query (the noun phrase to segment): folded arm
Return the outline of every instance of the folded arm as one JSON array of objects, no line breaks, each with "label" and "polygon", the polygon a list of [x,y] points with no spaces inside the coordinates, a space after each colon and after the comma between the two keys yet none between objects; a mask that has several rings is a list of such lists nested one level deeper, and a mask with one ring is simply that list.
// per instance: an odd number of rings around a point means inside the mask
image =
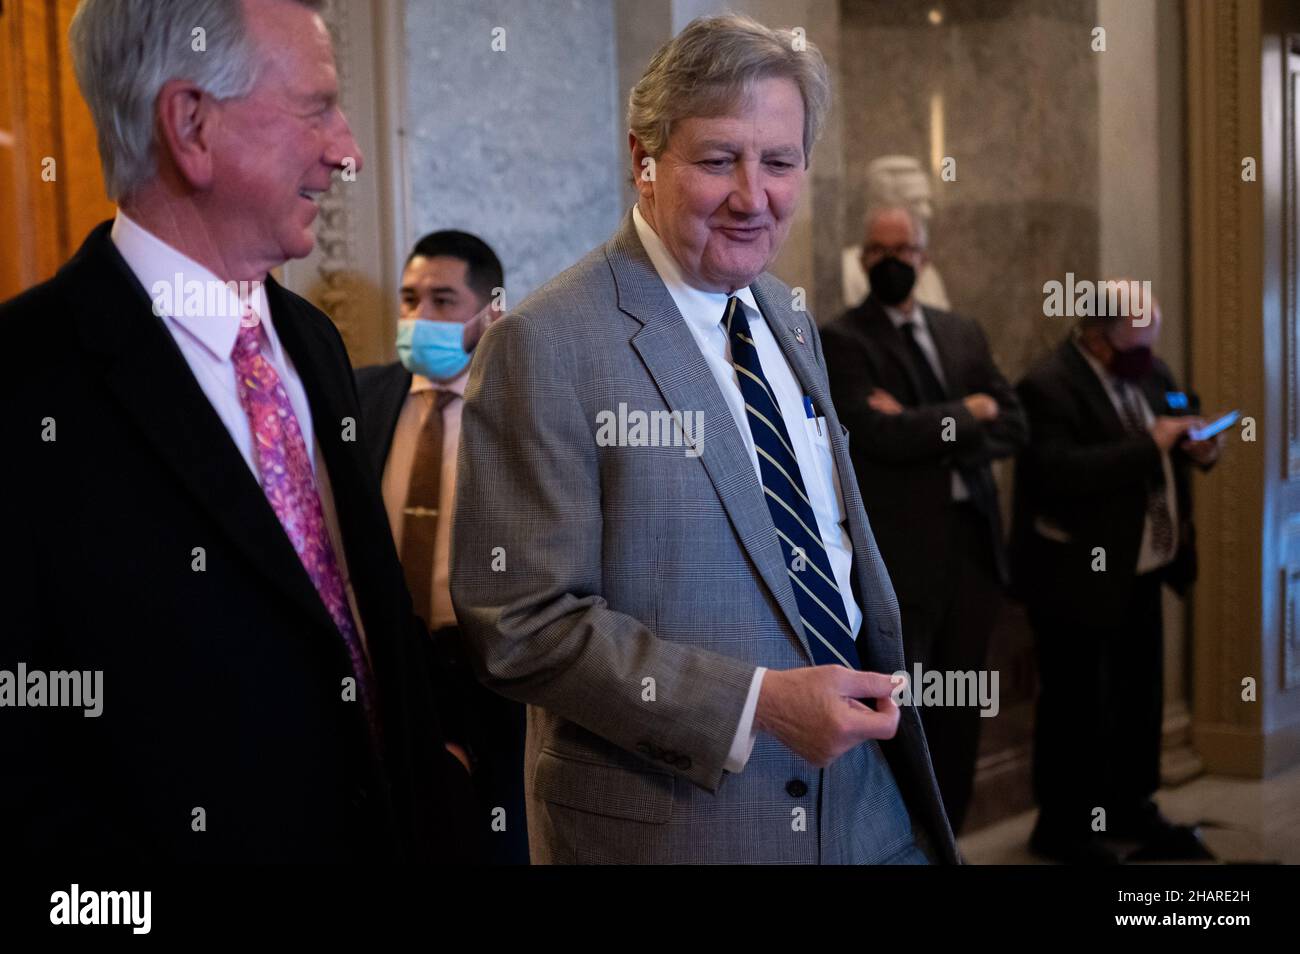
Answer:
[{"label": "folded arm", "polygon": [[873,408],[869,402],[872,391],[881,386],[871,362],[859,345],[843,337],[825,333],[825,358],[836,409],[842,423],[852,434],[858,453],[884,463],[903,464],[939,462],[956,455],[967,456],[982,453],[986,443],[985,430],[960,399],[917,407],[904,407],[895,413],[886,413]]}]

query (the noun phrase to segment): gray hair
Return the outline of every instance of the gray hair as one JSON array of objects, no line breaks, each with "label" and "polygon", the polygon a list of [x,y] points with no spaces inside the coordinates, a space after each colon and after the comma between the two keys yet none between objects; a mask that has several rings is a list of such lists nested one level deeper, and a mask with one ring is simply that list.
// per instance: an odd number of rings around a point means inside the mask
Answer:
[{"label": "gray hair", "polygon": [[928,229],[923,219],[910,205],[899,203],[873,205],[869,208],[864,218],[864,233],[869,235],[872,227],[877,219],[882,215],[888,212],[900,211],[906,214],[911,222],[913,233],[913,244],[922,249],[928,249]]},{"label": "gray hair", "polygon": [[828,68],[819,49],[796,30],[774,30],[741,15],[696,18],[657,52],[629,97],[628,126],[649,155],[658,159],[666,148],[674,122],[694,116],[714,116],[724,114],[746,95],[757,80],[778,77],[789,79],[799,87],[805,108],[803,146],[806,167],[814,144],[819,136],[831,101]]},{"label": "gray hair", "polygon": [[[256,85],[259,62],[246,25],[240,0],[82,0],[71,22],[70,37],[73,64],[77,80],[95,124],[108,197],[116,202],[149,180],[157,172],[155,108],[157,99],[165,83],[179,79],[189,80],[217,99],[235,99],[248,95]],[[320,9],[324,0],[295,0],[313,9]]]}]

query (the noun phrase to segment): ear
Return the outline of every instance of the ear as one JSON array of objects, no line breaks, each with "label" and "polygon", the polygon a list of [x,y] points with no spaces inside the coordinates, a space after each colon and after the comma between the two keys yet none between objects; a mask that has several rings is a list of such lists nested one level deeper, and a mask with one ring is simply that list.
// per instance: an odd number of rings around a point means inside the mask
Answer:
[{"label": "ear", "polygon": [[[633,162],[634,186],[639,196],[649,199],[653,199],[654,187],[654,180],[646,178],[646,169],[645,160],[650,158],[653,165],[654,161],[634,133],[629,132],[628,137],[630,150]],[[650,168],[654,168],[652,164]]]},{"label": "ear", "polygon": [[212,187],[213,165],[211,144],[214,100],[193,83],[185,80],[173,80],[165,83],[157,98],[156,117],[159,139],[160,161],[163,166],[171,166],[177,177],[194,190],[206,191]]}]

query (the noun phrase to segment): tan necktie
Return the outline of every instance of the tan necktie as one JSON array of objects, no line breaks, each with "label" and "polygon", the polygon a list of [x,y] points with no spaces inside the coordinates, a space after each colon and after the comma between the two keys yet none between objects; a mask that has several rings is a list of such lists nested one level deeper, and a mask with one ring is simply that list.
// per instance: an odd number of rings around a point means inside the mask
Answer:
[{"label": "tan necktie", "polygon": [[[1162,471],[1161,479],[1148,492],[1146,511],[1152,522],[1152,543],[1156,555],[1162,559],[1172,555],[1174,544],[1174,520],[1170,510]],[[1148,433],[1139,403],[1144,400],[1137,388],[1133,384],[1122,383],[1119,387],[1126,429],[1132,434],[1139,435]]]},{"label": "tan necktie", "polygon": [[401,560],[415,610],[431,625],[432,603],[431,589],[435,545],[439,516],[444,437],[443,410],[457,395],[451,391],[426,392],[432,401],[418,436],[404,511]]}]

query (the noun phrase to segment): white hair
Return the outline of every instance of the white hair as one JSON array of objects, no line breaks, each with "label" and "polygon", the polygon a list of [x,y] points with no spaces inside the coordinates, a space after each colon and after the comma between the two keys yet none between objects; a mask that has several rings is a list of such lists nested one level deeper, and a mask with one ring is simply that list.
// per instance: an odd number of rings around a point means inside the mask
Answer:
[{"label": "white hair", "polygon": [[[247,31],[241,0],[81,0],[70,26],[70,40],[74,71],[95,125],[108,197],[116,202],[149,180],[157,171],[155,110],[157,98],[167,81],[190,80],[216,99],[235,99],[248,95],[256,84],[259,64],[255,47]],[[293,0],[318,10],[324,0]]]},{"label": "white hair", "polygon": [[869,235],[872,228],[877,219],[886,213],[900,211],[907,215],[912,225],[913,235],[913,244],[922,249],[928,249],[928,230],[923,218],[909,205],[905,204],[888,203],[870,206],[865,216],[864,224],[865,234]]}]

